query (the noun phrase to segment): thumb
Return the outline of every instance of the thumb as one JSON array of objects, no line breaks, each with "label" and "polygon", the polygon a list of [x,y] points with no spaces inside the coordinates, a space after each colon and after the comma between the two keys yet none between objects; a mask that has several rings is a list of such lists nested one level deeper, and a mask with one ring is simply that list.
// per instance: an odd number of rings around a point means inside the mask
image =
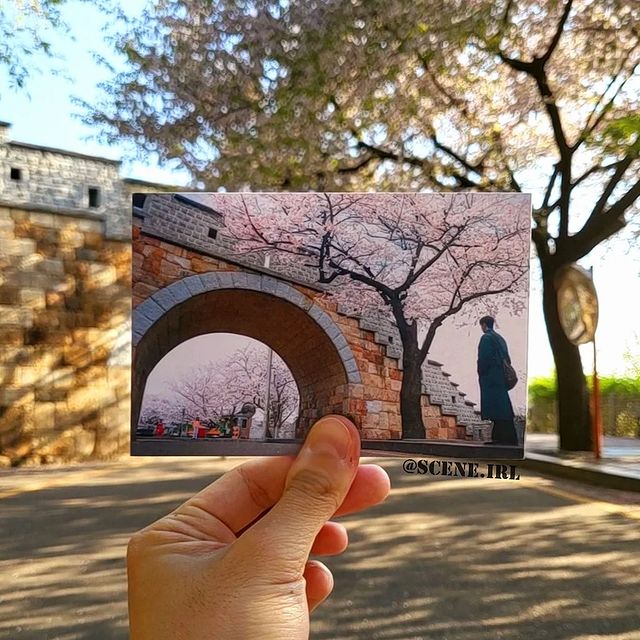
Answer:
[{"label": "thumb", "polygon": [[237,542],[239,546],[258,554],[260,562],[256,562],[255,571],[263,570],[271,578],[278,574],[285,580],[301,576],[315,538],[322,527],[333,515],[342,503],[350,488],[358,466],[360,451],[360,440],[357,428],[347,418],[332,415],[323,418],[313,425],[298,456],[292,465],[286,479],[282,497],[266,515],[243,534]]}]

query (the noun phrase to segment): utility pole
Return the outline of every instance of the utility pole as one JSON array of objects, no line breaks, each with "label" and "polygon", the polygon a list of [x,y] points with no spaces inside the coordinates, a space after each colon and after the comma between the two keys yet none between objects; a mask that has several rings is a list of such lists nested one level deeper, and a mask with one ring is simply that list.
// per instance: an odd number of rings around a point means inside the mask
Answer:
[{"label": "utility pole", "polygon": [[[270,400],[271,392],[272,368],[273,350],[268,346],[267,373],[267,382],[266,399],[264,413],[264,432],[263,439],[267,439],[270,415]],[[268,252],[264,257],[264,268],[270,268],[270,255]]]},{"label": "utility pole", "polygon": [[270,415],[270,402],[271,392],[272,372],[272,368],[273,350],[270,348],[268,348],[267,371],[267,386],[265,407],[264,416],[264,439],[267,438]]},{"label": "utility pole", "polygon": [[[593,384],[592,393],[592,412],[593,446],[595,458],[600,460],[602,453],[602,442],[603,438],[602,433],[601,399],[599,379],[597,367],[597,352],[595,330],[592,338],[593,348],[593,375],[592,380]],[[594,270],[592,265],[589,272],[593,282]]]}]

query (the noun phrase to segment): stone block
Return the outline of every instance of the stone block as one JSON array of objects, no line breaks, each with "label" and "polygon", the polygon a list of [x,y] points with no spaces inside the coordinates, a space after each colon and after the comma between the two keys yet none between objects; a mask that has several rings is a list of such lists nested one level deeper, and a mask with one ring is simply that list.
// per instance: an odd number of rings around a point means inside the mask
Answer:
[{"label": "stone block", "polygon": [[[29,221],[30,217],[30,212],[24,210],[18,209],[11,209],[10,214],[11,218],[16,222],[22,222]],[[7,209],[3,209],[3,211],[7,212]]]},{"label": "stone block", "polygon": [[341,351],[346,348],[348,348],[348,343],[346,339],[342,334],[341,332],[338,336],[332,339],[333,344],[334,344],[339,351]]},{"label": "stone block", "polygon": [[363,428],[362,431],[361,436],[363,440],[383,440],[390,439],[390,434],[389,430],[385,429],[371,428]]},{"label": "stone block", "polygon": [[93,454],[95,443],[95,434],[83,428],[82,425],[76,425],[65,430],[56,443],[56,457],[79,460],[88,458]]},{"label": "stone block", "polygon": [[217,272],[218,280],[218,288],[225,289],[233,289],[235,286],[233,278],[235,271],[223,271]]},{"label": "stone block", "polygon": [[134,295],[137,295],[143,298],[147,298],[153,295],[158,289],[158,287],[144,282],[134,282],[132,291]]},{"label": "stone block", "polygon": [[170,287],[172,295],[177,302],[180,303],[188,299],[192,296],[191,292],[186,285],[183,280],[179,280],[181,281],[174,282]]},{"label": "stone block", "polygon": [[72,249],[76,250],[84,246],[84,237],[82,233],[70,226],[69,226],[59,230],[58,241],[60,246],[68,249]]},{"label": "stone block", "polygon": [[247,289],[248,285],[247,274],[242,271],[236,271],[232,273],[232,279],[233,287],[236,288]]},{"label": "stone block", "polygon": [[261,283],[261,290],[266,293],[274,295],[277,294],[278,280],[275,279],[269,276],[263,276]]},{"label": "stone block", "polygon": [[77,260],[93,262],[97,262],[100,257],[100,252],[94,249],[90,249],[85,247],[81,247],[76,249],[75,255]]},{"label": "stone block", "polygon": [[159,274],[165,278],[172,279],[178,278],[182,276],[184,269],[179,265],[164,259],[161,259],[159,266]]},{"label": "stone block", "polygon": [[12,368],[17,364],[24,364],[29,362],[33,356],[33,347],[27,347],[21,346],[17,347],[7,346],[3,345],[0,349],[0,366],[9,366]]},{"label": "stone block", "polygon": [[8,326],[27,328],[31,327],[33,324],[33,311],[30,309],[15,305],[0,305],[0,326]]},{"label": "stone block", "polygon": [[34,404],[33,415],[34,425],[37,431],[53,431],[55,424],[55,402],[37,402]]},{"label": "stone block", "polygon": [[36,270],[43,261],[43,256],[37,253],[33,253],[28,255],[14,256],[10,256],[9,260],[11,267],[20,270]]},{"label": "stone block", "polygon": [[56,259],[41,259],[37,264],[37,270],[40,272],[49,274],[53,275],[64,276],[65,272],[64,265],[62,260]]},{"label": "stone block", "polygon": [[35,388],[35,394],[36,402],[47,402],[54,403],[64,401],[67,396],[67,391],[64,389],[46,386]]},{"label": "stone block", "polygon": [[36,241],[28,238],[19,238],[14,240],[8,239],[0,239],[0,258],[12,256],[27,256],[36,252]]},{"label": "stone block", "polygon": [[19,387],[4,387],[0,389],[0,406],[8,406],[30,404],[34,403],[35,397],[33,390]]},{"label": "stone block", "polygon": [[88,271],[84,279],[84,285],[89,290],[108,286],[114,284],[117,280],[117,274],[115,266],[107,264],[101,264],[91,263],[89,266]]},{"label": "stone block", "polygon": [[147,299],[135,308],[132,313],[132,329],[136,331],[139,330],[145,332],[150,328],[149,327],[165,315],[166,311],[153,297]]},{"label": "stone block", "polygon": [[23,306],[29,309],[44,309],[47,305],[47,297],[44,289],[24,288],[18,292],[18,302]]},{"label": "stone block", "polygon": [[19,302],[19,297],[20,291],[18,288],[7,285],[0,284],[0,305],[14,305]]},{"label": "stone block", "polygon": [[37,383],[46,371],[41,370],[40,368],[31,366],[16,366],[14,370],[14,378],[16,386],[26,387],[31,386]]},{"label": "stone block", "polygon": [[379,376],[365,372],[361,374],[363,384],[366,386],[371,388],[382,389],[384,385],[384,380]]},{"label": "stone block", "polygon": [[382,402],[377,400],[373,401],[369,400],[371,401],[366,401],[366,406],[367,412],[381,412],[382,410]]},{"label": "stone block", "polygon": [[199,276],[203,287],[203,291],[209,291],[216,290],[220,288],[220,280],[217,272],[209,272]]},{"label": "stone block", "polygon": [[364,398],[364,386],[359,384],[349,384],[347,390],[345,394],[353,398],[362,399]]},{"label": "stone block", "polygon": [[[281,282],[279,282],[277,288],[277,295],[303,309],[308,301],[308,298],[291,286]],[[324,316],[329,320],[328,324],[325,319],[325,324],[320,323],[322,327],[327,327],[331,324],[329,316]]]},{"label": "stone block", "polygon": [[[73,223],[74,228],[79,231],[83,233],[92,233],[99,234],[103,236],[105,231],[104,222],[100,220],[94,220],[88,219],[76,218]],[[84,236],[83,239],[84,242]]]},{"label": "stone block", "polygon": [[63,360],[63,364],[75,367],[84,367],[92,363],[93,357],[90,347],[87,345],[82,345],[72,344],[70,345],[65,345],[62,350]]},{"label": "stone block", "polygon": [[103,247],[104,241],[104,237],[102,233],[98,232],[84,232],[84,244],[86,248],[90,249],[99,250]]},{"label": "stone block", "polygon": [[59,215],[54,214],[50,213],[38,212],[31,212],[29,218],[30,222],[35,225],[56,229],[60,227],[59,219]]},{"label": "stone block", "polygon": [[62,389],[66,390],[74,387],[76,383],[75,373],[77,369],[74,367],[60,367],[42,374],[38,381],[38,386],[45,388],[49,387],[57,389]]},{"label": "stone block", "polygon": [[[195,275],[186,278],[182,281],[192,295],[198,295],[204,291],[204,286],[200,277],[200,276]],[[134,289],[135,292],[135,286]]]},{"label": "stone block", "polygon": [[261,283],[262,277],[260,274],[250,273],[246,273],[246,286],[250,289],[256,291],[261,291]]},{"label": "stone block", "polygon": [[191,259],[174,253],[169,252],[166,256],[166,260],[176,264],[185,270],[191,270]]},{"label": "stone block", "polygon": [[192,257],[191,260],[191,270],[197,273],[204,273],[211,272],[212,268],[213,268],[211,262],[202,259],[198,257]]},{"label": "stone block", "polygon": [[[173,296],[170,287],[166,287],[161,289],[154,294],[150,300],[151,300],[158,304],[163,310],[167,311],[169,310],[178,304],[178,302]],[[151,317],[155,317],[155,310],[154,312]],[[147,304],[146,302],[142,304]]]}]

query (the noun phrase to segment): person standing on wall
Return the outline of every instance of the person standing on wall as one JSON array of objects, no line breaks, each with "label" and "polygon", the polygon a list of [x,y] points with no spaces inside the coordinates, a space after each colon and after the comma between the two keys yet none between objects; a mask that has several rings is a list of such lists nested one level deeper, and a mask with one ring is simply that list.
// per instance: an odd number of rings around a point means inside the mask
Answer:
[{"label": "person standing on wall", "polygon": [[493,424],[491,444],[518,446],[518,439],[514,423],[514,413],[508,390],[507,381],[505,377],[505,361],[510,367],[511,363],[506,340],[494,330],[495,319],[490,316],[485,316],[479,321],[483,334],[479,343],[477,368],[479,379],[481,398],[481,418],[487,420],[491,420]]}]

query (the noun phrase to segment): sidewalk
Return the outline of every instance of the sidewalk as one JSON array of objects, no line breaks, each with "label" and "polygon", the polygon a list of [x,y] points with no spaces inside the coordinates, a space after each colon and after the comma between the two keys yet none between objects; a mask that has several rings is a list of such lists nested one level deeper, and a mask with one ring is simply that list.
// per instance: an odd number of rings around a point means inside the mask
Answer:
[{"label": "sidewalk", "polygon": [[525,441],[525,459],[522,466],[539,472],[571,479],[608,488],[640,492],[640,439],[605,436],[603,444],[602,457],[597,461],[591,453],[562,453],[558,451],[558,434],[547,434],[527,433]]}]

